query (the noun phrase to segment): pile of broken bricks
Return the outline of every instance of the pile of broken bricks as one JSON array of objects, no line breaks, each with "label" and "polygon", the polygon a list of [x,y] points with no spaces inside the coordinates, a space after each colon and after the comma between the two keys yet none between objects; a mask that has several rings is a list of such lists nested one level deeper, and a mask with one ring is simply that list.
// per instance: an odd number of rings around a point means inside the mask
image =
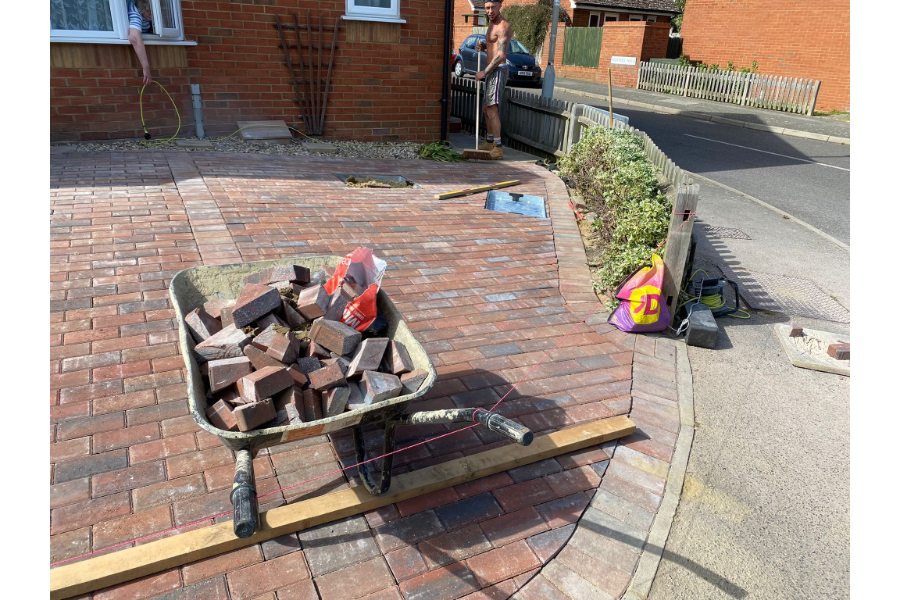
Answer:
[{"label": "pile of broken bricks", "polygon": [[184,322],[195,342],[194,354],[207,385],[207,419],[218,429],[244,432],[260,428],[311,422],[369,406],[405,394],[416,392],[427,377],[427,371],[415,368],[407,350],[402,343],[384,336],[384,327],[376,329],[374,325],[361,332],[341,322],[345,305],[358,294],[352,283],[345,282],[329,296],[324,285],[329,276],[323,269],[312,277],[308,268],[295,265],[277,265],[246,276],[242,290],[235,300],[210,300],[186,315]]}]

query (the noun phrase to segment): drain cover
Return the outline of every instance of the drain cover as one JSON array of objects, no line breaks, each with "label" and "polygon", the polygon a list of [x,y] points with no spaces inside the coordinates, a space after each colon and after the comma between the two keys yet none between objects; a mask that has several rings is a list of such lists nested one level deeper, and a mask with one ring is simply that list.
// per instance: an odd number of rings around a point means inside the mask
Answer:
[{"label": "drain cover", "polygon": [[540,196],[515,193],[511,193],[503,191],[494,190],[489,192],[484,207],[489,210],[500,212],[513,213],[528,216],[532,216],[542,218],[547,218],[547,214],[545,204],[544,197]]},{"label": "drain cover", "polygon": [[849,311],[833,299],[811,280],[782,275],[736,270],[725,264],[719,266],[726,277],[738,283],[741,291],[741,296],[751,308],[842,323],[850,323]]},{"label": "drain cover", "polygon": [[713,226],[706,224],[702,224],[705,233],[711,237],[748,240],[753,239],[747,234],[740,229],[725,227]]}]

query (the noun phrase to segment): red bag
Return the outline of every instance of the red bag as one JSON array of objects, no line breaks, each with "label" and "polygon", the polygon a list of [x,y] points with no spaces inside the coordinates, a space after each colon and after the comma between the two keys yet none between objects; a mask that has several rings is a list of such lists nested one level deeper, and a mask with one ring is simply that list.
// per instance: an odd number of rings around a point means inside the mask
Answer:
[{"label": "red bag", "polygon": [[330,295],[346,284],[350,286],[359,295],[349,301],[344,310],[341,321],[359,331],[363,331],[368,328],[377,316],[377,294],[386,266],[386,262],[376,257],[370,248],[359,247],[342,259],[331,278],[324,284],[326,292]]}]

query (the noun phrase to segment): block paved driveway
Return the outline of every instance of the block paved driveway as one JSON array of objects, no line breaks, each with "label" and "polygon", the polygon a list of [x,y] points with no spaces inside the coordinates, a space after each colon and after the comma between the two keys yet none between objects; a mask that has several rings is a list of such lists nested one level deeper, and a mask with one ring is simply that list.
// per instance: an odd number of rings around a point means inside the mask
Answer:
[{"label": "block paved driveway", "polygon": [[[673,347],[660,340],[622,334],[605,324],[591,290],[582,246],[562,182],[553,174],[530,163],[446,164],[423,161],[371,161],[202,153],[54,153],[51,163],[51,561],[58,561],[199,521],[228,509],[234,457],[215,437],[198,429],[188,411],[185,378],[167,286],[175,271],[197,265],[262,260],[302,254],[344,254],[360,244],[370,246],[389,263],[383,284],[432,358],[440,378],[419,408],[489,405],[516,385],[499,410],[539,433],[586,420],[630,413],[640,431],[628,439],[527,466],[396,504],[390,507],[207,559],[94,593],[92,598],[341,598],[617,598],[625,591],[660,501],[679,425]],[[263,509],[355,484],[351,474],[306,480],[352,462],[349,436],[337,434],[274,447],[258,454],[253,464]],[[550,220],[484,211],[484,194],[436,202],[435,193],[517,178],[523,183],[510,191],[544,195],[549,199]],[[397,473],[506,444],[486,431],[469,430],[397,456]],[[335,174],[402,174],[418,184],[416,189],[345,189]],[[445,430],[416,428],[399,430],[401,445]]]}]

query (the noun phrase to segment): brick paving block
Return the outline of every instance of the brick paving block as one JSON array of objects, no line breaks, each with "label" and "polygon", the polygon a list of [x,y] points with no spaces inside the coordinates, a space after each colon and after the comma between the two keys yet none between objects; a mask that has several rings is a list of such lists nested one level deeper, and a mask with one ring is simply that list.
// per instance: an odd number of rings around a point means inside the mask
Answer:
[{"label": "brick paving block", "polygon": [[314,357],[321,359],[326,359],[331,357],[336,353],[334,353],[320,345],[308,339],[307,341],[305,356]]},{"label": "brick paving block", "polygon": [[403,388],[399,378],[395,375],[373,371],[364,371],[362,377],[360,384],[360,391],[364,398],[364,404],[372,404],[398,396]]},{"label": "brick paving block", "polygon": [[551,458],[508,470],[509,474],[512,478],[517,483],[537,478],[545,475],[562,471],[560,464],[555,459]]},{"label": "brick paving block", "polygon": [[423,540],[443,532],[444,528],[433,511],[429,510],[386,523],[374,530],[377,542],[383,553],[394,550],[404,545],[413,545]]},{"label": "brick paving block", "polygon": [[480,587],[474,575],[464,563],[457,562],[431,571],[399,583],[400,590],[406,600],[447,600],[457,598],[478,590]]},{"label": "brick paving block", "polygon": [[562,497],[539,505],[535,507],[551,528],[558,528],[570,524],[576,523],[584,510],[589,504],[593,495],[593,490],[589,490]]},{"label": "brick paving block", "polygon": [[282,363],[289,364],[294,362],[299,357],[300,347],[300,340],[293,331],[286,333],[276,333],[266,351],[266,353]]},{"label": "brick paving block", "polygon": [[198,307],[188,313],[184,318],[185,324],[194,339],[197,343],[202,342],[221,330],[222,326],[220,321],[214,318],[202,307]]},{"label": "brick paving block", "polygon": [[343,371],[338,363],[334,362],[327,364],[323,363],[323,367],[308,374],[310,387],[321,392],[337,386],[342,386],[347,384]]},{"label": "brick paving block", "polygon": [[266,398],[257,402],[253,402],[237,406],[233,411],[233,415],[237,423],[238,430],[245,432],[259,427],[275,419],[277,415],[274,403],[271,398]]},{"label": "brick paving block", "polygon": [[349,598],[358,598],[394,586],[394,579],[383,557],[379,556],[367,561],[350,565],[339,571],[329,573],[316,578],[316,584],[322,600],[345,600]]},{"label": "brick paving block", "polygon": [[360,377],[364,371],[376,371],[379,369],[386,350],[390,341],[389,338],[367,338],[360,343],[356,351],[355,355],[350,363],[346,374],[347,378]]},{"label": "brick paving block", "polygon": [[310,272],[308,268],[297,265],[276,265],[249,275],[244,279],[245,283],[264,284],[269,284],[277,282],[287,282],[305,284],[309,282],[310,278]]},{"label": "brick paving block", "polygon": [[543,479],[554,491],[557,498],[585,490],[594,490],[600,483],[600,478],[590,466],[581,466],[558,473],[549,475]]},{"label": "brick paving block", "polygon": [[155,461],[129,467],[115,471],[91,475],[91,496],[96,498],[167,480],[163,461]]},{"label": "brick paving block", "polygon": [[296,533],[288,534],[264,541],[260,545],[263,554],[266,560],[270,560],[301,549],[301,545]]},{"label": "brick paving block", "polygon": [[397,582],[402,582],[402,581],[419,575],[429,570],[429,569],[417,547],[413,546],[404,546],[396,550],[386,553],[384,556]]},{"label": "brick paving block", "polygon": [[90,483],[90,479],[86,477],[57,484],[51,485],[50,490],[50,509],[55,508],[76,502],[86,500],[91,497]]},{"label": "brick paving block", "polygon": [[54,563],[86,553],[91,552],[90,541],[90,526],[55,535],[50,538],[50,562]]},{"label": "brick paving block", "polygon": [[129,514],[131,510],[127,492],[116,494],[95,499],[91,499],[50,510],[50,534],[54,535],[88,526],[106,520]]},{"label": "brick paving block", "polygon": [[295,385],[280,392],[273,397],[277,415],[277,420],[278,424],[295,424],[303,422],[303,390],[298,386]]},{"label": "brick paving block", "polygon": [[203,362],[220,359],[239,357],[243,355],[243,349],[250,341],[250,336],[237,328],[233,324],[224,327],[218,332],[209,338],[198,344],[194,348],[195,355]]},{"label": "brick paving block", "polygon": [[401,517],[400,516],[399,512],[393,504],[372,511],[366,512],[364,515],[369,525],[373,529],[388,522],[396,520]]},{"label": "brick paving block", "polygon": [[[615,476],[647,489],[653,493],[661,496],[665,487],[665,475],[660,476],[659,474],[647,472],[628,463],[623,460],[613,460],[610,465],[607,471],[606,477]],[[618,459],[618,450],[615,457]]]},{"label": "brick paving block", "polygon": [[479,524],[487,537],[496,548],[520,539],[524,539],[547,530],[548,526],[538,512],[532,507],[527,507],[515,512],[507,514],[484,521]]},{"label": "brick paving block", "polygon": [[315,320],[309,332],[309,339],[324,348],[342,356],[349,355],[355,351],[361,340],[361,333],[341,322],[323,319]]},{"label": "brick paving block", "polygon": [[161,504],[176,502],[186,498],[198,496],[206,492],[202,475],[199,473],[132,490],[132,504],[135,510],[143,510]]},{"label": "brick paving block", "polygon": [[465,527],[427,539],[419,544],[418,548],[429,569],[459,561],[491,550],[492,546],[477,524],[471,524]]},{"label": "brick paving block", "polygon": [[464,596],[461,600],[509,600],[519,588],[518,579],[522,578],[526,581],[533,575],[535,571],[528,571],[526,573],[485,588]]},{"label": "brick paving block", "polygon": [[254,369],[260,370],[266,367],[276,367],[280,368],[284,366],[281,362],[267,354],[267,353],[251,343],[249,343],[243,347],[243,355],[249,359]]},{"label": "brick paving block", "polygon": [[278,291],[267,286],[258,284],[246,284],[238,297],[232,310],[232,316],[235,326],[241,328],[247,326],[266,314],[275,310],[281,306],[281,297]]},{"label": "brick paving block", "polygon": [[234,306],[233,302],[230,304],[222,307],[220,313],[220,318],[223,328],[234,324],[233,314]]},{"label": "brick paving block", "polygon": [[122,453],[123,468],[129,462],[133,465],[197,450],[196,439],[193,433],[185,433],[129,447],[127,451],[127,457]]},{"label": "brick paving block", "polygon": [[324,319],[338,322],[342,319],[346,307],[357,295],[349,285],[345,284],[333,292],[330,297],[328,306],[323,317]]},{"label": "brick paving block", "polygon": [[324,416],[329,417],[341,414],[346,410],[347,405],[350,394],[350,387],[345,385],[331,388],[324,392],[322,398],[323,400]]},{"label": "brick paving block", "polygon": [[590,502],[591,506],[627,524],[640,529],[649,530],[656,515],[655,511],[650,511],[634,502],[606,491],[605,486],[601,486],[596,492]]},{"label": "brick paving block", "polygon": [[131,427],[126,427],[117,431],[99,432],[93,435],[93,451],[98,452],[108,451],[160,438],[158,423],[148,423]]},{"label": "brick paving block", "polygon": [[382,365],[381,370],[400,376],[413,370],[414,366],[406,347],[403,343],[395,340],[389,340],[389,344],[384,355],[384,361]]},{"label": "brick paving block", "polygon": [[297,310],[307,321],[312,321],[324,316],[330,302],[330,299],[323,285],[316,285],[311,287],[305,288],[300,291],[296,302]]},{"label": "brick paving block", "polygon": [[285,320],[289,327],[294,328],[301,328],[308,322],[290,303],[287,299],[282,298],[282,311],[285,317]]},{"label": "brick paving block", "polygon": [[287,369],[283,367],[267,367],[253,372],[249,375],[245,376],[240,380],[243,386],[242,397],[248,400],[258,402],[292,386],[294,381]]},{"label": "brick paving block", "polygon": [[214,319],[221,319],[221,312],[223,307],[230,307],[234,305],[234,300],[216,299],[210,299],[202,305],[205,312]]},{"label": "brick paving block", "polygon": [[309,422],[320,419],[323,417],[321,393],[311,388],[303,389],[302,412],[303,422]]},{"label": "brick paving block", "polygon": [[310,575],[302,552],[294,552],[289,554],[259,563],[228,573],[227,579],[232,598],[237,599],[251,598],[303,580],[308,580]]},{"label": "brick paving block", "polygon": [[438,507],[434,511],[448,531],[453,530],[465,525],[489,519],[501,515],[503,511],[492,494],[488,491],[473,496],[461,499],[453,503]]},{"label": "brick paving block", "polygon": [[263,351],[267,351],[274,339],[278,334],[278,325],[273,323],[262,328],[262,330],[255,334],[252,338],[250,343],[254,346]]},{"label": "brick paving block", "polygon": [[287,368],[289,374],[292,378],[295,386],[302,387],[307,384],[309,380],[306,374],[300,369],[298,365],[294,364]]},{"label": "brick paving block", "polygon": [[415,513],[449,504],[455,504],[459,499],[458,493],[452,488],[445,488],[427,493],[396,503],[398,509],[402,516],[407,516]]},{"label": "brick paving block", "polygon": [[357,563],[382,555],[369,530],[365,519],[360,516],[355,516],[301,531],[298,536],[303,547],[307,562],[314,577],[340,570]]},{"label": "brick paving block", "polygon": [[513,481],[506,472],[499,473],[454,486],[455,489],[461,498],[467,498],[504,487],[513,483]]},{"label": "brick paving block", "polygon": [[850,344],[845,342],[831,343],[827,348],[827,352],[829,356],[837,360],[850,360]]},{"label": "brick paving block", "polygon": [[541,571],[540,576],[545,579],[554,588],[565,591],[565,595],[574,600],[613,600],[614,598],[585,579],[576,572],[558,560],[552,560]]},{"label": "brick paving block", "polygon": [[208,367],[209,389],[213,392],[224,389],[234,383],[239,379],[251,373],[252,367],[250,360],[245,356],[225,359],[212,360],[207,363]]},{"label": "brick paving block", "polygon": [[161,596],[154,597],[154,600],[229,600],[227,588],[224,577],[220,576],[180,588]]},{"label": "brick paving block", "polygon": [[597,462],[608,460],[610,458],[603,449],[598,447],[593,447],[586,449],[577,451],[556,457],[556,461],[565,469],[571,469],[575,467],[590,465]]},{"label": "brick paving block", "polygon": [[157,506],[145,511],[137,512],[114,519],[108,519],[94,525],[92,529],[93,545],[95,549],[100,549],[145,535],[165,530],[173,525],[169,506]]},{"label": "brick paving block", "polygon": [[500,582],[540,566],[541,562],[532,551],[525,540],[520,540],[506,546],[483,553],[469,559],[465,562],[483,588]]},{"label": "brick paving block", "polygon": [[147,598],[157,596],[181,587],[179,569],[175,568],[158,574],[148,576],[104,589],[94,593],[93,598],[97,600],[120,600],[126,598]]},{"label": "brick paving block", "polygon": [[349,370],[350,365],[350,361],[343,357],[331,357],[329,358],[323,358],[321,361],[324,366],[332,364],[337,364],[346,378]]},{"label": "brick paving block", "polygon": [[322,364],[318,357],[311,356],[305,356],[307,357],[302,357],[297,360],[297,366],[304,374],[308,376],[310,372],[317,370],[322,368]]},{"label": "brick paving block", "polygon": [[506,512],[513,512],[526,506],[531,506],[557,497],[553,489],[544,478],[540,478],[527,481],[502,488],[494,491],[494,495],[499,503]]},{"label": "brick paving block", "polygon": [[277,600],[319,600],[319,596],[315,586],[312,580],[303,580],[285,587],[279,588],[276,592],[276,596]]},{"label": "brick paving block", "polygon": [[547,600],[553,598],[562,598],[568,596],[552,584],[549,580],[538,573],[535,577],[523,584],[516,594],[516,600]]},{"label": "brick paving block", "polygon": [[417,391],[428,376],[428,372],[423,369],[416,369],[400,376],[402,387],[402,394],[411,394]]},{"label": "brick paving block", "polygon": [[94,475],[118,470],[128,466],[128,460],[125,449],[118,449],[112,451],[64,460],[56,463],[54,471],[54,483],[61,483]]},{"label": "brick paving block", "polygon": [[574,532],[577,524],[572,523],[527,538],[527,541],[532,550],[541,562],[545,563],[562,548],[563,548]]}]

